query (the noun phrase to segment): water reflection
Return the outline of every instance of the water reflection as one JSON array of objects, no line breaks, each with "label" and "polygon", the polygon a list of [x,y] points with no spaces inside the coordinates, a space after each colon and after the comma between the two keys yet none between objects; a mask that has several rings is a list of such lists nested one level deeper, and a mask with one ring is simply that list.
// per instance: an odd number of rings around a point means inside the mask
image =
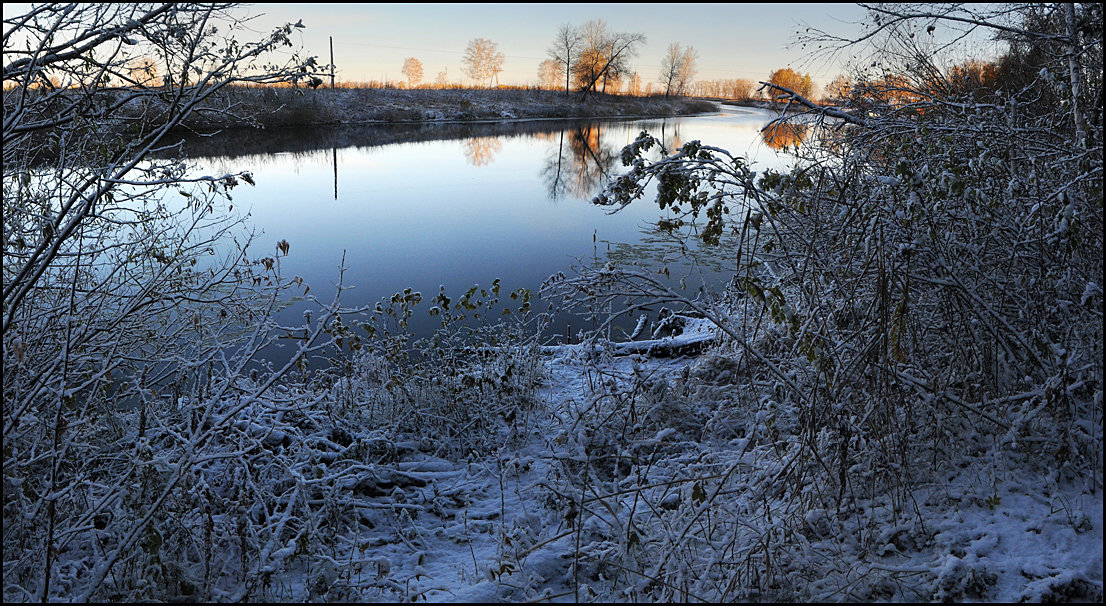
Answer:
[{"label": "water reflection", "polygon": [[503,144],[499,137],[476,137],[467,139],[461,144],[467,161],[469,165],[478,167],[490,164],[494,159],[496,154],[502,150]]},{"label": "water reflection", "polygon": [[[294,252],[281,260],[284,274],[302,277],[313,295],[327,302],[335,293],[339,262],[345,267],[343,305],[368,305],[409,287],[427,296],[443,286],[452,294],[499,278],[507,291],[521,287],[536,290],[545,278],[583,259],[590,263],[606,254],[626,262],[670,265],[674,280],[680,269],[670,261],[685,250],[666,233],[641,230],[668,216],[652,203],[653,193],[613,215],[607,209],[587,204],[609,178],[621,173],[620,151],[644,130],[659,138],[670,153],[692,138],[754,158],[766,149],[759,130],[773,115],[752,111],[691,118],[600,121],[574,120],[468,124],[419,124],[228,132],[215,137],[185,137],[183,149],[206,173],[252,170],[257,186],[234,189],[234,207],[246,209],[267,248],[285,238]],[[696,238],[683,237],[704,273],[729,270],[725,256],[715,259],[713,250],[699,252]],[[408,328],[425,337],[439,322],[419,309]],[[290,325],[302,324],[306,304],[296,303],[281,313],[280,322]],[[571,318],[558,318],[553,330],[566,335]],[[758,165],[781,163],[771,152],[760,154]]]},{"label": "water reflection", "polygon": [[473,123],[415,123],[376,125],[350,125],[334,127],[296,127],[276,128],[259,131],[252,129],[226,129],[207,133],[177,132],[171,138],[181,146],[163,151],[158,155],[169,156],[182,155],[186,158],[216,158],[233,159],[245,157],[259,157],[271,161],[282,157],[305,158],[321,150],[354,148],[363,150],[397,144],[494,138],[504,141],[508,139],[551,135],[561,130],[587,124],[582,120],[531,120],[527,121]]},{"label": "water reflection", "polygon": [[567,194],[577,198],[585,199],[594,193],[610,178],[618,160],[618,150],[603,140],[603,127],[598,124],[590,124],[572,129],[562,129],[558,134],[557,143],[550,148],[540,174],[550,199],[556,200]]},{"label": "water reflection", "polygon": [[760,132],[764,143],[770,148],[777,151],[786,151],[790,149],[798,149],[803,144],[810,133],[811,126],[807,124],[791,123],[774,123]]},{"label": "water reflection", "polygon": [[[621,167],[620,156],[622,147],[639,134],[621,124],[615,128],[601,123],[592,123],[569,129],[561,129],[554,135],[542,136],[538,139],[555,141],[547,151],[540,175],[550,199],[556,201],[567,194],[576,198],[587,199],[599,191],[615,174]],[[678,126],[669,126],[666,121],[661,121],[659,137],[667,149],[671,150],[681,145]],[[608,133],[612,130],[626,133],[626,140],[615,141]]]}]

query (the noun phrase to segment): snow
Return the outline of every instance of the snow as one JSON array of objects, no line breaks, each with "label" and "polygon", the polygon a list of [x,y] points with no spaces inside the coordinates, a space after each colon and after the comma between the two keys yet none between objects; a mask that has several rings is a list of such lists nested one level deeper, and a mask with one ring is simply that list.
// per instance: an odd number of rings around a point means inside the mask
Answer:
[{"label": "snow", "polygon": [[460,122],[568,118],[587,118],[684,115],[717,111],[717,104],[697,99],[655,96],[642,97],[598,95],[586,101],[577,94],[565,95],[562,91],[493,89],[417,89],[321,88],[316,90],[276,89],[235,89],[225,93],[245,110],[232,116],[219,114],[197,115],[190,117],[189,125],[197,127],[244,127],[240,115],[254,116],[254,125],[277,126],[298,126],[328,124],[362,124],[408,122]]},{"label": "snow", "polygon": [[[599,500],[604,507],[589,507],[580,525],[579,494],[558,494],[558,475],[569,467],[593,462],[606,437],[580,423],[588,408],[597,406],[597,366],[584,360],[579,345],[551,350],[542,359],[547,378],[537,397],[540,406],[528,413],[526,430],[491,451],[456,461],[411,448],[394,463],[395,472],[410,481],[386,494],[362,496],[357,509],[364,523],[347,537],[348,553],[335,553],[329,567],[307,560],[286,570],[289,599],[300,599],[313,578],[332,589],[328,599],[449,602],[633,600],[645,595],[649,580],[612,582],[613,564],[634,547],[627,537],[680,531],[663,525],[711,502],[714,497],[680,461],[700,461],[742,470],[743,475],[773,474],[776,467],[746,455],[748,439],[700,441],[685,428],[661,427],[625,447],[624,457],[664,451],[672,460],[656,459],[654,486],[646,490],[630,477],[624,494]],[[801,517],[805,527],[787,570],[808,584],[792,588],[795,596],[807,600],[1037,601],[1101,599],[1102,586],[1102,492],[1096,481],[1046,472],[1030,456],[1009,445],[981,457],[957,459],[950,474],[912,492],[919,517],[892,515],[882,494],[859,499],[852,513],[812,508]],[[711,363],[695,357],[660,359],[621,355],[602,362],[608,394],[645,376],[670,385]],[[683,564],[690,579],[727,558],[701,553]],[[733,505],[751,515],[757,510],[752,495],[735,494],[717,516]],[[294,553],[294,542],[272,554],[277,561]],[[346,594],[334,591],[345,581],[357,588]]]}]

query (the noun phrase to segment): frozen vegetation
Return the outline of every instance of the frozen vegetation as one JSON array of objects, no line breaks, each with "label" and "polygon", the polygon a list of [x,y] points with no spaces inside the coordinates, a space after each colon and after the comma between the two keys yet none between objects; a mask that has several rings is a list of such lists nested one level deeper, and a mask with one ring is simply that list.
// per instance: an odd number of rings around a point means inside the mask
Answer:
[{"label": "frozen vegetation", "polygon": [[301,88],[228,88],[219,101],[235,107],[234,113],[198,113],[184,122],[193,127],[289,126],[390,123],[405,122],[434,122],[552,118],[667,116],[685,115],[715,110],[715,103],[682,97],[647,96],[641,97],[596,94],[584,101],[577,92],[567,95],[562,91],[505,89],[429,89]]},{"label": "frozen vegetation", "polygon": [[[598,262],[550,276],[540,293],[591,321],[573,345],[547,346],[531,291],[502,292],[498,280],[462,293],[401,292],[365,309],[342,308],[340,268],[338,299],[319,302],[303,280],[280,271],[296,243],[256,244],[230,209],[228,191],[253,183],[250,174],[192,175],[186,165],[153,153],[191,115],[245,111],[218,93],[229,84],[302,81],[314,60],[244,69],[289,42],[291,24],[255,45],[241,45],[199,25],[222,14],[213,6],[146,9],[136,5],[37,7],[25,18],[4,18],[50,54],[24,54],[5,37],[3,398],[4,601],[1102,601],[1103,235],[1101,5],[873,9],[861,38],[895,78],[857,71],[851,90],[832,107],[817,105],[787,89],[768,87],[788,108],[769,128],[793,142],[795,169],[757,174],[740,158],[698,140],[667,150],[645,132],[621,152],[626,171],[594,200],[610,207],[655,203],[672,211],[672,235],[717,244],[733,233],[734,279],[719,293],[657,267]],[[994,79],[958,76],[926,62],[925,28],[965,24],[1002,31],[1009,48]],[[138,37],[207,78],[181,86],[103,90],[104,74],[122,78]],[[290,362],[279,367],[258,362],[258,352],[278,338],[295,346]],[[649,312],[627,343],[604,340],[608,323]],[[275,313],[293,297],[315,305],[298,325],[279,326]],[[416,341],[406,329],[413,313],[442,320],[434,336]],[[812,40],[863,55],[858,43],[815,32]],[[45,71],[70,78],[70,90],[39,85]],[[86,39],[121,51],[80,56]]]}]

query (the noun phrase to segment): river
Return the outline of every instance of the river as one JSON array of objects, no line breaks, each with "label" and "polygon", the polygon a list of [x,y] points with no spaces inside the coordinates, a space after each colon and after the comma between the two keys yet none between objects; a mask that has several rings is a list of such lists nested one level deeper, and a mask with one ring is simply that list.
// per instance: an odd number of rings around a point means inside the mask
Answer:
[{"label": "river", "polygon": [[[505,293],[520,287],[536,291],[548,276],[580,262],[604,261],[609,253],[650,263],[673,251],[649,228],[667,215],[648,197],[616,213],[589,203],[609,177],[623,172],[618,153],[643,130],[661,138],[669,150],[693,139],[749,157],[757,170],[785,167],[791,158],[765,145],[759,131],[774,115],[766,110],[725,107],[715,114],[663,119],[627,119],[602,121],[544,120],[474,124],[417,124],[230,132],[186,143],[186,152],[202,172],[251,171],[256,186],[233,189],[234,207],[250,212],[247,224],[261,232],[252,256],[272,255],[278,241],[287,240],[290,254],[280,262],[283,275],[302,277],[312,294],[327,302],[334,294],[342,257],[345,262],[343,306],[369,305],[409,287],[424,297],[409,326],[416,336],[426,336],[439,321],[426,313],[442,285],[451,298],[477,284],[486,289],[498,278]],[[558,316],[550,336],[561,341],[573,330],[573,318]],[[706,279],[726,277],[725,253],[703,257],[718,260]],[[302,323],[303,305],[295,305],[281,313],[283,322]]]}]

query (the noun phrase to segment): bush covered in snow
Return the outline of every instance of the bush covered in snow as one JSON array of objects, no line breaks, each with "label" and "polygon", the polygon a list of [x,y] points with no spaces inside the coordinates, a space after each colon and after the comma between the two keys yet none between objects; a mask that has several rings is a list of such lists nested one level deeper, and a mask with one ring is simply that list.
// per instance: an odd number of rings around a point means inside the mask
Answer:
[{"label": "bush covered in snow", "polygon": [[[544,315],[534,313],[530,291],[500,292],[499,284],[430,299],[408,289],[363,310],[341,308],[341,297],[320,303],[301,279],[280,271],[294,245],[282,240],[259,258],[226,201],[251,174],[192,175],[181,161],[154,158],[174,127],[203,124],[462,119],[699,111],[659,100],[612,98],[578,108],[558,93],[234,88],[236,84],[298,83],[319,66],[313,57],[251,71],[270,50],[288,45],[291,23],[251,46],[201,26],[224,10],[218,6],[38,5],[20,23],[40,50],[77,42],[54,32],[86,32],[113,51],[78,57],[16,49],[5,37],[3,412],[4,601],[590,600],[619,601],[1102,600],[1102,210],[1101,5],[987,7],[873,8],[864,38],[880,41],[874,59],[901,77],[860,73],[842,107],[820,107],[784,88],[785,113],[768,128],[796,129],[794,170],[755,172],[745,159],[696,140],[670,151],[645,132],[621,153],[628,171],[596,201],[618,207],[652,195],[709,245],[733,241],[734,276],[724,293],[675,287],[666,269],[609,263],[551,277],[544,290],[595,320],[578,344],[541,346]],[[918,44],[934,29],[962,23],[999,31],[1010,47],[1000,79],[983,86],[946,78]],[[199,80],[152,84],[127,49],[141,43]],[[627,344],[603,340],[617,317],[665,309],[651,336],[642,320]],[[441,319],[440,331],[416,342],[406,328],[414,312]],[[292,298],[314,305],[301,324],[281,325],[275,313]],[[259,354],[278,339],[293,344],[289,362],[274,367]]]}]

